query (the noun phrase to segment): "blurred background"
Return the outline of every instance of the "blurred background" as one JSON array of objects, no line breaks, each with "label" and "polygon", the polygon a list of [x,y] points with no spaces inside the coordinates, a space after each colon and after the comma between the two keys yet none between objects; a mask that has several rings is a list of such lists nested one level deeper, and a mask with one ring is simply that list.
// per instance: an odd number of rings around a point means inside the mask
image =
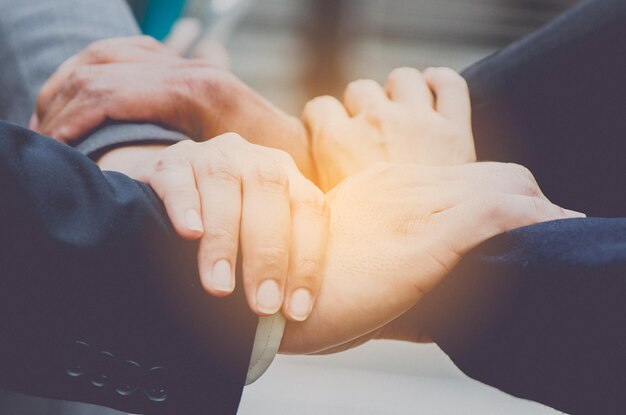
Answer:
[{"label": "blurred background", "polygon": [[[461,70],[540,26],[573,4],[574,0],[202,0],[135,0],[133,4],[136,15],[146,33],[167,41],[189,56],[208,57],[229,66],[243,80],[286,111],[297,115],[308,98],[324,94],[339,96],[348,81],[360,78],[371,78],[383,82],[389,70],[399,66],[447,66]],[[340,355],[321,357],[295,357],[279,356],[266,374],[254,384],[245,389],[240,415],[326,414],[330,415],[375,414],[549,415],[557,413],[548,408],[512,397],[466,378],[436,346],[377,341]]]},{"label": "blurred background", "polygon": [[[577,0],[186,0],[130,0],[145,32],[163,40],[167,38],[174,21],[180,17],[194,17],[203,28],[199,32],[206,39],[193,42],[198,48],[195,53],[206,57],[216,50],[206,46],[221,44],[228,50],[230,68],[241,78],[279,106],[291,113],[298,114],[304,102],[315,96],[325,94],[340,96],[347,82],[360,78],[372,78],[383,82],[390,69],[404,65],[422,68],[429,66],[448,66],[460,70],[540,26]],[[177,44],[184,37],[198,32],[184,24],[174,30]]]}]

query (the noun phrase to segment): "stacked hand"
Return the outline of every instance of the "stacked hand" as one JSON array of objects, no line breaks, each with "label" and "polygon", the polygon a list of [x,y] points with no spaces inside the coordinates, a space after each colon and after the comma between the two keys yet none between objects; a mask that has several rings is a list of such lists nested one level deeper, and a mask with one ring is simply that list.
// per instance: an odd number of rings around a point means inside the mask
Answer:
[{"label": "stacked hand", "polygon": [[544,221],[581,216],[577,213],[564,210],[545,199],[528,171],[519,165],[493,163],[477,163],[448,167],[423,167],[407,164],[382,164],[348,178],[327,195],[330,217],[329,236],[323,282],[316,307],[305,323],[288,324],[281,348],[283,352],[310,353],[353,344],[355,339],[384,327],[417,303],[421,297],[436,285],[468,250],[493,236],[512,229]]},{"label": "stacked hand", "polygon": [[132,37],[99,41],[63,63],[43,87],[37,99],[36,110],[31,123],[31,128],[66,143],[73,143],[108,119],[120,121],[152,121],[176,129],[199,142],[227,132],[236,132],[253,143],[283,150],[291,154],[301,171],[309,178],[313,178],[313,168],[308,149],[306,133],[301,121],[279,110],[229,72],[205,60],[181,58],[150,37]]},{"label": "stacked hand", "polygon": [[[307,353],[339,350],[386,333],[395,333],[390,325],[441,280],[467,250],[504,231],[542,221],[583,216],[552,205],[541,192],[530,171],[520,166],[495,163],[466,163],[475,161],[468,90],[462,78],[449,69],[431,69],[422,73],[406,67],[392,72],[383,88],[372,81],[358,81],[348,86],[343,103],[327,96],[311,101],[304,110],[304,125],[276,109],[227,72],[198,61],[184,61],[149,39],[144,38],[103,41],[66,62],[41,91],[33,126],[65,142],[75,140],[107,119],[161,122],[201,140],[229,130],[238,131],[251,142],[286,150],[295,161],[284,152],[253,144],[230,134],[202,143],[185,142],[168,148],[125,148],[107,154],[100,166],[116,168],[150,184],[163,200],[176,229],[184,238],[201,238],[199,260],[203,284],[212,295],[227,295],[234,287],[234,268],[239,244],[243,255],[244,286],[251,309],[263,316],[282,308],[290,319],[281,346],[282,352]],[[326,196],[303,176],[316,177]]]}]

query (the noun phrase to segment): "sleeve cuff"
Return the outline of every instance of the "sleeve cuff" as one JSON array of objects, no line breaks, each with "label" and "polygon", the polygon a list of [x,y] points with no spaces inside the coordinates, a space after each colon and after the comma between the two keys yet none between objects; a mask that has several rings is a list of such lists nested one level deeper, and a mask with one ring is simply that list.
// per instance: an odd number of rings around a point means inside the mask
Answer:
[{"label": "sleeve cuff", "polygon": [[267,317],[259,317],[252,353],[246,380],[246,386],[252,383],[262,376],[272,363],[281,343],[286,323],[285,317],[280,312],[274,315]]},{"label": "sleeve cuff", "polygon": [[166,144],[171,145],[189,138],[180,133],[151,124],[119,123],[109,122],[99,128],[76,146],[77,150],[89,157],[93,160],[97,160],[102,154],[116,147],[128,145],[151,144]]}]

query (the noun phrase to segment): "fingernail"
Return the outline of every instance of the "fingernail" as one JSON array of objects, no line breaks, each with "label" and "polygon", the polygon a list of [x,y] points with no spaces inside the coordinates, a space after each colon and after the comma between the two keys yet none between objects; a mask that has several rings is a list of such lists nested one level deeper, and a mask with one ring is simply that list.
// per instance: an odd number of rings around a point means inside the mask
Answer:
[{"label": "fingernail", "polygon": [[290,315],[293,319],[298,321],[302,321],[306,320],[311,312],[312,304],[312,297],[308,289],[301,288],[296,290],[292,294],[289,306],[289,311]]},{"label": "fingernail", "polygon": [[266,280],[258,287],[257,294],[257,307],[260,312],[267,314],[275,314],[281,308],[281,291],[276,281],[272,280]]},{"label": "fingernail", "polygon": [[34,130],[36,130],[37,129],[39,124],[37,115],[35,114],[33,114],[30,119],[29,122],[29,129]]},{"label": "fingernail", "polygon": [[230,293],[234,290],[234,286],[233,281],[230,264],[227,260],[220,260],[215,263],[213,268],[210,281],[213,289],[222,292],[226,293]]},{"label": "fingernail", "polygon": [[570,218],[586,218],[587,216],[587,215],[581,212],[574,211],[572,210],[564,209],[565,213],[566,211],[566,216]]},{"label": "fingernail", "polygon": [[203,226],[202,221],[200,215],[197,210],[193,209],[188,209],[185,215],[186,226],[190,230],[199,232],[203,232]]}]

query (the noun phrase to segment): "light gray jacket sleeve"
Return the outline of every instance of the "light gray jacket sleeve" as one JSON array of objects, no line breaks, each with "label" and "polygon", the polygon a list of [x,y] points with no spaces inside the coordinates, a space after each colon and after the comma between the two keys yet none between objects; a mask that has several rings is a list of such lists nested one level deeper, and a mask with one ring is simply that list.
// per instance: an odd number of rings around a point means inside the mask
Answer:
[{"label": "light gray jacket sleeve", "polygon": [[[95,41],[107,38],[138,35],[140,31],[126,2],[122,0],[60,0],[52,1],[30,0],[0,0],[0,118],[25,126],[33,112],[36,97],[41,87],[62,62]],[[159,143],[170,144],[186,139],[184,135],[150,124],[107,123],[89,134],[76,148],[94,158],[107,149],[129,143]]]}]

